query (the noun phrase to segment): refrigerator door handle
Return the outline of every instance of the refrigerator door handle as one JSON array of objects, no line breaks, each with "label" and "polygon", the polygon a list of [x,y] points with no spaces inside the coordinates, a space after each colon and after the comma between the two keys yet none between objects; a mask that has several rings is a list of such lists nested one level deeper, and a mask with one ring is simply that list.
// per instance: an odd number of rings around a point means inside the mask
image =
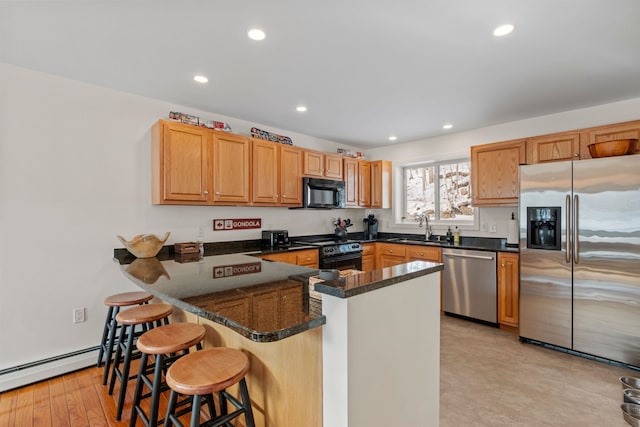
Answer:
[{"label": "refrigerator door handle", "polygon": [[571,262],[571,235],[570,230],[571,232],[570,221],[571,217],[570,213],[571,211],[570,207],[571,207],[571,195],[566,195],[565,219],[566,223],[566,249],[565,260],[567,264]]},{"label": "refrigerator door handle", "polygon": [[573,254],[574,264],[579,264],[579,257],[578,244],[579,246],[578,237],[578,210],[579,202],[578,195],[574,195],[573,218]]}]

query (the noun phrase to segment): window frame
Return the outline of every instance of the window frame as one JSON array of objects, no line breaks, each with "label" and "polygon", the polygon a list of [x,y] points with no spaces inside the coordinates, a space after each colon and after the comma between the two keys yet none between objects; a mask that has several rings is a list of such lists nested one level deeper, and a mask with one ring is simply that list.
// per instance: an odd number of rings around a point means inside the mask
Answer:
[{"label": "window frame", "polygon": [[[429,167],[436,167],[435,174],[436,179],[435,188],[440,188],[440,176],[439,167],[442,165],[465,162],[471,163],[470,157],[455,157],[445,159],[429,161],[425,161],[408,164],[400,165],[399,170],[401,178],[400,183],[401,194],[399,202],[399,211],[396,217],[396,225],[407,225],[415,226],[415,221],[405,216],[407,209],[407,194],[406,169]],[[440,191],[436,191],[435,197],[436,213],[436,219],[430,219],[430,225],[440,228],[458,226],[459,229],[478,229],[478,224],[479,210],[477,206],[473,207],[474,212],[472,220],[440,219]],[[474,189],[470,188],[471,192]]]}]

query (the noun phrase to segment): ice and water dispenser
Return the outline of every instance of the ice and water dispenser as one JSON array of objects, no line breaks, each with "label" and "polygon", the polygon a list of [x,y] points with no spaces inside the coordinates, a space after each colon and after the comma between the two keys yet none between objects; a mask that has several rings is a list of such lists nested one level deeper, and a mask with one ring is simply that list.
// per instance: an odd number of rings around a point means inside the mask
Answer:
[{"label": "ice and water dispenser", "polygon": [[561,207],[527,207],[527,247],[535,249],[557,250],[561,249]]}]

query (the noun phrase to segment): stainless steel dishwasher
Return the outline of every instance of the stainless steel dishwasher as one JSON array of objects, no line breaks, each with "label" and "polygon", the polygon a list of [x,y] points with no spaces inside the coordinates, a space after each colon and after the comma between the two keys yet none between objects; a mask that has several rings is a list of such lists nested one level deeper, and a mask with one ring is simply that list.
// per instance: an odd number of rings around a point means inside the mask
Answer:
[{"label": "stainless steel dishwasher", "polygon": [[443,280],[443,312],[475,319],[490,323],[497,324],[497,293],[496,270],[496,252],[460,249],[443,248],[442,255],[444,265]]}]

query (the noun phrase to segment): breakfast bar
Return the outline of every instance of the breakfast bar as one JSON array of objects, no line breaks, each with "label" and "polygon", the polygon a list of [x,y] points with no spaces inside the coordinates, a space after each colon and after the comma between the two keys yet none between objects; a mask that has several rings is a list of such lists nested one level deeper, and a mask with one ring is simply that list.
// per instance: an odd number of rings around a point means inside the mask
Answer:
[{"label": "breakfast bar", "polygon": [[241,349],[249,356],[251,366],[247,379],[257,426],[323,426],[430,425],[438,422],[439,350],[439,274],[442,264],[418,261],[368,272],[358,272],[332,280],[317,280],[318,270],[260,259],[246,254],[225,254],[189,260],[148,258],[125,261],[119,260],[121,271],[138,286],[177,308],[173,321],[187,321],[202,324],[206,327],[205,347],[223,346]]}]

